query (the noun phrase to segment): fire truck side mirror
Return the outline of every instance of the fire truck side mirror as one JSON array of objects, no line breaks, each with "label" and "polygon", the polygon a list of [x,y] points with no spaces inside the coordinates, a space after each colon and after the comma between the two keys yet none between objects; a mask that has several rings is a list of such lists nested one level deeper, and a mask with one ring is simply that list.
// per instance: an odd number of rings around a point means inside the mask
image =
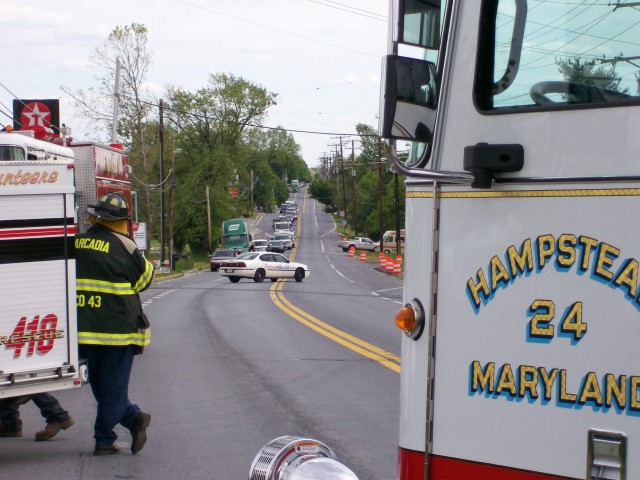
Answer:
[{"label": "fire truck side mirror", "polygon": [[390,55],[384,58],[382,76],[383,80],[381,93],[382,97],[379,128],[380,137],[387,138],[413,141],[428,143],[432,140],[435,123],[437,92],[435,64],[428,61]]}]

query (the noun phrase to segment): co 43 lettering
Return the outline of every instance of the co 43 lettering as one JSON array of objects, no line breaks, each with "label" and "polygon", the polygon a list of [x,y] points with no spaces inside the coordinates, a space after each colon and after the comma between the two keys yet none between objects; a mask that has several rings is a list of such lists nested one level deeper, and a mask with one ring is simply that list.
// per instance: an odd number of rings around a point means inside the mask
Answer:
[{"label": "co 43 lettering", "polygon": [[83,307],[87,306],[91,308],[101,308],[102,304],[100,295],[92,295],[76,294],[76,303],[78,307]]},{"label": "co 43 lettering", "polygon": [[[536,300],[529,306],[529,315],[532,317],[528,324],[528,336],[534,338],[551,340],[556,334],[556,327],[554,323],[556,311],[555,303],[550,300]],[[581,340],[587,332],[588,326],[583,320],[582,302],[575,302],[566,309],[558,323],[561,336],[569,336],[575,342]]]}]

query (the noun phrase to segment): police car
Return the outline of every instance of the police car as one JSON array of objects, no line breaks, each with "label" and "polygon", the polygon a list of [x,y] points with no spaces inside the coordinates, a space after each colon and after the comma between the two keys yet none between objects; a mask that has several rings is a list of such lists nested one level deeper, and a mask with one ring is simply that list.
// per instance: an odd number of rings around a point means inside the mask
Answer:
[{"label": "police car", "polygon": [[305,277],[309,276],[309,267],[300,263],[292,262],[284,256],[278,253],[270,252],[249,252],[237,256],[235,259],[222,262],[220,266],[220,275],[228,277],[232,283],[236,283],[242,278],[249,278],[254,280],[254,282],[263,282],[265,278],[269,278],[273,282],[280,278],[293,278],[297,282],[301,282]]}]

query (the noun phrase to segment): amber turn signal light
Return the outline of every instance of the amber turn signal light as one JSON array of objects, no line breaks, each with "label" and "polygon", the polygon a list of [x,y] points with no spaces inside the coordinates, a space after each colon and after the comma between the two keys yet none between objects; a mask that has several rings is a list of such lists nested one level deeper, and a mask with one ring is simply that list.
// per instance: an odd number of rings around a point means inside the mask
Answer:
[{"label": "amber turn signal light", "polygon": [[407,306],[405,306],[399,310],[395,317],[395,322],[398,327],[402,330],[406,332],[410,332],[414,330],[416,322],[414,310]]},{"label": "amber turn signal light", "polygon": [[424,310],[419,300],[414,299],[399,310],[395,317],[395,322],[398,328],[402,330],[407,337],[417,340],[421,335],[424,328]]}]

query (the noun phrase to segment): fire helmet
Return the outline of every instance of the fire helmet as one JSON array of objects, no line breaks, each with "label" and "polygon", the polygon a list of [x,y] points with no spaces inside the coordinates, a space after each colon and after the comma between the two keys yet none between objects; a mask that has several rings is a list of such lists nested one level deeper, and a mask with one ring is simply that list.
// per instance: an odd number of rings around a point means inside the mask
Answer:
[{"label": "fire helmet", "polygon": [[121,220],[130,218],[128,204],[123,194],[118,192],[111,192],[102,196],[95,205],[88,205],[86,210],[88,214],[92,215],[100,219],[109,220]]}]

